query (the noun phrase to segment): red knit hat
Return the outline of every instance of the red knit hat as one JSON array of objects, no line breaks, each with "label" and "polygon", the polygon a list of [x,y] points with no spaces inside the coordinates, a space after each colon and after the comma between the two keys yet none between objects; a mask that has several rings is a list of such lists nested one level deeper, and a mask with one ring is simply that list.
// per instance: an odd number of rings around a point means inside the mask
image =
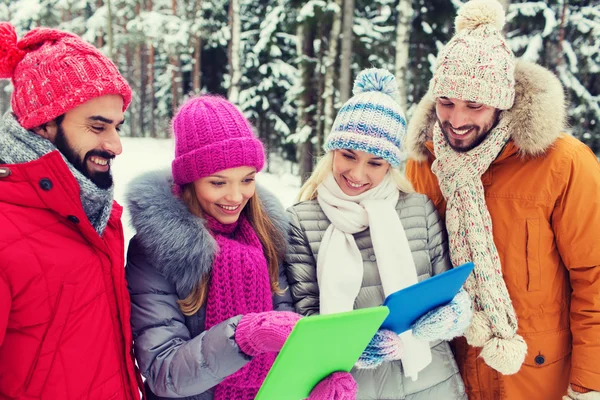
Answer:
[{"label": "red knit hat", "polygon": [[93,46],[74,34],[49,28],[36,28],[25,35],[21,40],[17,40],[15,28],[8,22],[0,22],[0,78],[11,79],[14,87],[11,100],[12,109],[20,124],[27,130],[41,125],[94,98],[110,94],[117,94],[123,97],[123,112],[131,102],[131,89],[112,62]]}]

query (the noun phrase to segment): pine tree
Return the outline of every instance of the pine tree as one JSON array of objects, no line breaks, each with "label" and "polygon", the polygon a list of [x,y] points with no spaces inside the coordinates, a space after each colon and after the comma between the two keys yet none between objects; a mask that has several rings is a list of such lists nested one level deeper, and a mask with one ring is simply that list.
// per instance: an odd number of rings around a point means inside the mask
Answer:
[{"label": "pine tree", "polygon": [[572,134],[586,143],[596,152],[600,152],[600,80],[597,75],[600,70],[600,5],[591,5],[586,1],[567,1],[562,0],[543,3],[513,2],[510,6],[507,18],[509,22],[508,35],[510,46],[520,58],[541,64],[555,72],[567,90],[571,104],[568,110]]},{"label": "pine tree", "polygon": [[288,0],[259,1],[246,1],[242,3],[243,40],[242,44],[243,64],[239,104],[244,112],[256,125],[260,137],[267,148],[267,154],[280,153],[286,146],[285,141],[294,130],[296,125],[295,94],[292,89],[298,86],[299,74],[294,62],[296,58],[296,38],[292,30],[295,14],[289,11],[291,7]]}]

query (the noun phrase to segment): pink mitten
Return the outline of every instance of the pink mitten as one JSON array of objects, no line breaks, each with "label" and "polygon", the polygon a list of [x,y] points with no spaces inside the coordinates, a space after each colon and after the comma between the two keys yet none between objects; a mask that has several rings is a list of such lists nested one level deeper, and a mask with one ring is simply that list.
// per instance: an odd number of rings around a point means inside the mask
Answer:
[{"label": "pink mitten", "polygon": [[308,400],[356,400],[358,388],[357,384],[351,374],[347,372],[335,372],[320,381],[311,392]]},{"label": "pink mitten", "polygon": [[302,316],[293,312],[283,311],[268,311],[259,313],[252,313],[244,315],[238,324],[235,334],[235,339],[241,350],[247,355],[254,356],[264,353],[271,352],[279,352],[293,328],[297,322]]}]

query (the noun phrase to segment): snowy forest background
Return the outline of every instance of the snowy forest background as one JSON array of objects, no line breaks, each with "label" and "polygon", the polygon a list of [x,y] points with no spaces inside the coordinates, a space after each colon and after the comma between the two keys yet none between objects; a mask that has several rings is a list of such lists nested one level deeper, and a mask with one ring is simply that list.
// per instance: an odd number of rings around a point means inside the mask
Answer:
[{"label": "snowy forest background", "polygon": [[[20,36],[36,26],[56,27],[77,33],[100,48],[116,63],[134,90],[134,99],[128,111],[123,136],[165,138],[170,136],[169,120],[182,102],[191,95],[208,92],[222,94],[238,105],[253,122],[271,157],[292,162],[303,177],[310,173],[315,157],[319,157],[323,139],[329,131],[336,112],[351,94],[352,81],[361,68],[382,67],[393,71],[398,79],[404,109],[409,119],[415,105],[426,92],[439,48],[453,35],[453,22],[457,8],[464,2],[457,0],[50,0],[0,0],[0,19],[14,23]],[[569,111],[571,132],[600,155],[600,2],[590,0],[504,1],[507,14],[506,35],[513,50],[519,57],[539,63],[554,71],[567,89],[570,104]],[[0,112],[10,108],[10,84],[0,80]]]}]

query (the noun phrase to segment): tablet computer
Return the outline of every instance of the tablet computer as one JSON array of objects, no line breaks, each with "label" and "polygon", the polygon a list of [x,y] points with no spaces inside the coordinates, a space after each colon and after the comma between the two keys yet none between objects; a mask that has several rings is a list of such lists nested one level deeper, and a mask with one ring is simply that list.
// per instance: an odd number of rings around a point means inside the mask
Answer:
[{"label": "tablet computer", "polygon": [[350,371],[385,319],[389,312],[387,307],[380,306],[333,314],[304,317],[297,323],[283,346],[258,393],[255,400],[301,400],[309,397],[311,390],[324,378],[334,372],[341,371]]},{"label": "tablet computer", "polygon": [[442,305],[449,303],[458,292],[474,269],[474,264],[470,262],[449,270],[442,273],[393,293],[386,298],[383,304],[389,308],[390,312],[381,327],[393,331],[399,334],[410,329],[416,320],[431,310]]}]

